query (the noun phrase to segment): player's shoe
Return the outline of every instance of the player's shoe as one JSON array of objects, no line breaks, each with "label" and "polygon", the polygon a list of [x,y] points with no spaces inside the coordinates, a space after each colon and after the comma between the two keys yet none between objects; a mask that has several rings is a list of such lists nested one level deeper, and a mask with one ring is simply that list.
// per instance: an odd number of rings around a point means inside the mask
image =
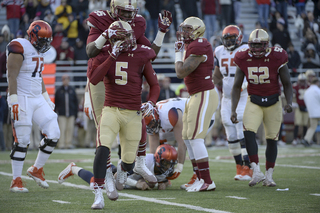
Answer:
[{"label": "player's shoe", "polygon": [[252,178],[252,173],[253,173],[252,169],[249,168],[249,166],[243,166],[241,175],[240,176],[238,180],[245,181],[250,181]]},{"label": "player's shoe", "polygon": [[145,156],[137,156],[136,159],[135,166],[133,170],[136,173],[142,176],[146,182],[152,184],[156,184],[157,182],[157,180],[153,173],[147,168],[145,161]]},{"label": "player's shoe", "polygon": [[253,162],[253,163],[250,164],[252,169],[253,169],[253,173],[251,181],[249,182],[249,186],[253,186],[263,181],[265,178],[264,174],[260,171],[260,165]]},{"label": "player's shoe", "polygon": [[115,182],[116,188],[116,189],[120,191],[123,190],[125,184],[127,180],[127,172],[122,170],[121,164],[121,160],[119,160],[117,167],[116,184]]},{"label": "player's shoe", "polygon": [[69,179],[69,177],[74,175],[72,171],[72,167],[75,166],[76,166],[76,164],[72,162],[59,174],[58,179],[58,183],[60,184],[64,182],[68,177]]},{"label": "player's shoe", "polygon": [[117,200],[118,198],[118,193],[115,186],[114,175],[113,177],[112,169],[110,166],[107,170],[105,179],[105,183],[106,193],[109,199],[113,201]]},{"label": "player's shoe", "polygon": [[28,191],[28,189],[24,187],[24,185],[22,181],[21,177],[17,177],[17,178],[12,180],[10,188],[11,193],[12,192],[23,193],[27,193]]},{"label": "player's shoe", "polygon": [[311,145],[309,142],[304,139],[302,139],[301,142],[305,147],[310,147]]},{"label": "player's shoe", "polygon": [[43,167],[42,167],[39,169],[34,166],[31,166],[27,171],[27,175],[35,180],[38,185],[44,188],[49,188],[49,186],[47,182],[45,180],[43,176],[44,175],[45,175],[43,171]]},{"label": "player's shoe", "polygon": [[94,203],[92,204],[91,209],[103,209],[104,207],[104,199],[103,195],[102,188],[100,187],[95,183],[93,192],[95,195]]},{"label": "player's shoe", "polygon": [[294,146],[298,145],[298,141],[295,139],[294,139],[291,144],[293,146]]},{"label": "player's shoe", "polygon": [[190,187],[197,179],[197,177],[196,173],[194,173],[189,182],[180,186],[180,188],[186,190],[186,188]]},{"label": "player's shoe", "polygon": [[236,175],[234,176],[234,180],[240,180],[241,179],[242,169],[243,169],[242,165],[236,164]]},{"label": "player's shoe", "polygon": [[265,176],[265,180],[263,182],[263,186],[273,187],[276,186],[276,183],[274,182],[272,177],[274,169],[272,168],[270,168],[266,171]]}]

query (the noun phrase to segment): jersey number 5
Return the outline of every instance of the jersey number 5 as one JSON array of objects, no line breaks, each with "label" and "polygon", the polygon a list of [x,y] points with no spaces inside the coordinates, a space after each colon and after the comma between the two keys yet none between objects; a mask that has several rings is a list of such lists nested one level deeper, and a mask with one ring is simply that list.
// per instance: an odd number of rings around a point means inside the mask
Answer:
[{"label": "jersey number 5", "polygon": [[116,70],[115,75],[121,77],[121,79],[115,79],[115,83],[119,85],[126,85],[127,83],[127,72],[125,71],[120,70],[123,68],[128,68],[128,62],[116,62]]},{"label": "jersey number 5", "polygon": [[[39,77],[41,77],[41,73],[43,70],[43,64],[44,60],[43,57],[34,57],[33,56],[32,61],[36,61],[36,66],[33,73],[32,72],[32,77],[36,77],[36,73],[39,72]],[[39,66],[40,63],[40,68]]]},{"label": "jersey number 5", "polygon": [[259,84],[270,83],[270,80],[266,80],[269,78],[269,68],[267,67],[248,67],[248,78],[250,82],[251,83],[255,84]]},{"label": "jersey number 5", "polygon": [[225,66],[226,71],[226,75],[225,73],[224,76],[228,76],[229,72],[229,66],[236,66],[234,62],[234,58],[231,58],[230,63],[229,65],[229,58],[223,58],[225,59],[221,59],[221,64],[224,68]]}]

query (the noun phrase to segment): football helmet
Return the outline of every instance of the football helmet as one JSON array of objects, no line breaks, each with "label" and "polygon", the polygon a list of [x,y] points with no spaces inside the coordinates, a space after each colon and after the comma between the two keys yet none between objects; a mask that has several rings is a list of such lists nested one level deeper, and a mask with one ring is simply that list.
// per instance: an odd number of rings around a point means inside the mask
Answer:
[{"label": "football helmet", "polygon": [[241,45],[243,37],[242,33],[239,27],[235,25],[230,25],[226,27],[225,27],[222,33],[222,39],[221,37],[222,43],[227,49],[227,50],[232,51],[236,48]]},{"label": "football helmet", "polygon": [[267,32],[265,30],[261,29],[256,29],[254,30],[253,30],[249,37],[248,45],[251,53],[254,57],[260,58],[264,56],[267,52],[267,50],[269,46],[269,36]]},{"label": "football helmet", "polygon": [[153,107],[153,108],[150,114],[145,116],[144,118],[146,125],[146,129],[148,134],[155,134],[159,133],[161,122],[159,116],[159,112],[157,108],[158,107]]},{"label": "football helmet", "polygon": [[127,51],[135,47],[136,45],[136,39],[134,33],[134,32],[131,27],[127,22],[123,21],[115,21],[109,26],[108,31],[109,36],[109,40],[112,46],[114,45],[116,41],[121,40],[125,41],[121,44],[121,51]]},{"label": "football helmet", "polygon": [[177,159],[178,155],[176,149],[172,146],[168,144],[164,144],[159,146],[158,146],[154,155],[155,159],[155,164],[161,173],[167,176],[170,176],[170,174],[173,174],[175,165],[177,164]]},{"label": "football helmet", "polygon": [[190,17],[186,19],[180,24],[179,29],[176,34],[177,38],[178,41],[182,41],[187,44],[198,38],[203,36],[206,28],[204,23],[200,18],[196,17]]},{"label": "football helmet", "polygon": [[131,23],[135,17],[138,11],[137,6],[137,0],[111,0],[110,7],[111,15],[112,15],[114,19],[119,20],[125,21]]},{"label": "football helmet", "polygon": [[307,80],[307,78],[305,74],[304,73],[300,73],[298,76],[298,80],[300,81]]},{"label": "football helmet", "polygon": [[27,31],[28,36],[29,38],[28,39],[35,48],[41,53],[43,53],[49,50],[50,48],[50,44],[52,40],[52,30],[50,25],[46,22],[41,20],[38,20],[31,23]]}]

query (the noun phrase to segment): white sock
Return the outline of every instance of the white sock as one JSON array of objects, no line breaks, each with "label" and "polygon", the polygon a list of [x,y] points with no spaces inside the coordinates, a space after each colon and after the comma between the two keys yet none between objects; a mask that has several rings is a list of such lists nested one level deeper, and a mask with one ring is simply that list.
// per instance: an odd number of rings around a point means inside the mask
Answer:
[{"label": "white sock", "polygon": [[35,162],[34,166],[38,169],[44,166],[46,162],[50,156],[50,154],[45,153],[40,150],[39,150],[37,158]]},{"label": "white sock", "polygon": [[76,166],[72,166],[71,169],[72,167],[72,172],[73,174],[78,176],[78,172],[83,169],[83,168]]},{"label": "white sock", "polygon": [[21,161],[11,160],[12,167],[13,179],[16,179],[17,177],[21,177],[23,168],[24,161]]}]

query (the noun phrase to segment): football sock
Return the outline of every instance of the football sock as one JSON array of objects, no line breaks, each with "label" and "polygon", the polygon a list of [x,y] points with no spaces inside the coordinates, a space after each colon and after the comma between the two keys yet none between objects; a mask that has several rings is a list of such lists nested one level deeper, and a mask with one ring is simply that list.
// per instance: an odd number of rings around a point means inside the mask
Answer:
[{"label": "football sock", "polygon": [[21,177],[23,168],[24,161],[11,160],[12,170],[13,175],[13,179],[16,179],[17,177]]},{"label": "football sock", "polygon": [[96,154],[94,161],[93,170],[96,184],[97,182],[98,184],[99,185],[103,185],[106,174],[106,167],[108,158],[110,151],[108,147],[103,146],[99,146],[97,149]]},{"label": "football sock", "polygon": [[90,171],[83,169],[82,169],[77,173],[80,178],[81,178],[89,184],[90,184],[90,181],[93,176],[94,176]]},{"label": "football sock", "polygon": [[265,153],[266,157],[266,161],[271,163],[275,163],[277,156],[277,141],[271,139],[267,139],[267,144]]},{"label": "football sock", "polygon": [[198,178],[199,179],[200,179],[200,175],[199,170],[197,164],[198,163],[193,163],[192,162],[193,170],[196,174]]},{"label": "football sock", "polygon": [[34,165],[34,166],[39,169],[39,168],[43,167],[50,156],[50,154],[45,153],[40,150],[39,149],[37,158]]},{"label": "football sock", "polygon": [[254,132],[250,131],[244,131],[245,141],[246,148],[249,156],[256,155],[258,154],[258,145],[257,145],[255,137],[257,135]]},{"label": "football sock", "polygon": [[203,179],[205,183],[211,184],[212,182],[210,175],[209,166],[208,160],[207,162],[205,162],[197,163],[200,175],[199,179],[200,178]]}]

